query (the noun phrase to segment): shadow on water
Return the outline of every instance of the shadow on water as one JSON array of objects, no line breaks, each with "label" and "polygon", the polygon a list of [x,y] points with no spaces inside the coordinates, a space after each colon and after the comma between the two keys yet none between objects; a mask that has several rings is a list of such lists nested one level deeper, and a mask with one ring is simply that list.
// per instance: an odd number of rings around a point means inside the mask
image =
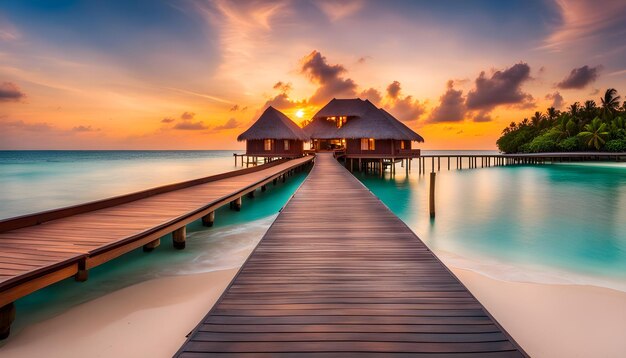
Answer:
[{"label": "shadow on water", "polygon": [[622,163],[586,163],[575,165],[565,164],[482,168],[467,170],[442,170],[437,174],[436,197],[437,217],[431,221],[428,210],[428,175],[419,175],[416,169],[408,175],[398,166],[395,179],[385,172],[385,177],[355,173],[357,177],[397,215],[433,250],[450,253],[477,261],[487,259],[523,267],[527,266],[540,267],[626,282],[626,181],[626,166]]},{"label": "shadow on water", "polygon": [[161,238],[161,245],[150,253],[146,253],[140,248],[90,270],[88,281],[81,283],[75,282],[73,278],[62,281],[31,294],[16,301],[17,318],[11,330],[15,332],[32,323],[50,318],[74,306],[128,286],[151,279],[160,277],[203,272],[239,267],[261,238],[280,210],[307,176],[308,172],[298,172],[284,183],[278,182],[276,186],[269,184],[265,193],[257,189],[255,198],[243,197],[242,210],[238,212],[230,210],[227,205],[216,211],[215,225],[210,228],[204,228],[199,220],[187,226],[188,235],[186,248],[182,250],[174,250],[170,234]]}]

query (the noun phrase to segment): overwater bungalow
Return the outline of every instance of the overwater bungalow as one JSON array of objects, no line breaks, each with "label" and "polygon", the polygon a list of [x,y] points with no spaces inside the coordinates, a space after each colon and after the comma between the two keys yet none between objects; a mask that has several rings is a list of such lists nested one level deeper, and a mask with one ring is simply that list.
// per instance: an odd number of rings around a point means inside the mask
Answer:
[{"label": "overwater bungalow", "polygon": [[332,150],[349,159],[352,166],[352,159],[367,162],[377,161],[384,162],[402,160],[419,157],[421,150],[413,148],[413,142],[424,142],[423,138],[389,113],[383,109],[376,107],[371,101],[356,99],[333,99],[316,114],[304,130],[311,139],[312,143],[312,149],[319,151]]},{"label": "overwater bungalow", "polygon": [[294,158],[304,156],[303,143],[309,139],[306,133],[296,124],[284,114],[270,105],[250,128],[238,136],[237,141],[246,141],[246,157],[259,157],[267,159],[280,158]]}]

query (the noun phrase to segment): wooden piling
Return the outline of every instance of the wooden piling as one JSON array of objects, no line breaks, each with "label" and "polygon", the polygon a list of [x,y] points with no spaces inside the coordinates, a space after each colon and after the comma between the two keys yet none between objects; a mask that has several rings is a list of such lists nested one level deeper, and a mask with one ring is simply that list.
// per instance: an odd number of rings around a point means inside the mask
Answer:
[{"label": "wooden piling", "polygon": [[143,246],[143,251],[146,252],[150,252],[152,251],[159,246],[160,246],[160,239],[156,239],[148,243]]},{"label": "wooden piling", "polygon": [[214,225],[215,215],[215,211],[213,211],[208,214],[202,217],[202,225],[206,227],[211,227]]},{"label": "wooden piling", "polygon": [[247,197],[250,198],[254,198],[255,196],[255,190],[251,190],[253,191],[248,192]]},{"label": "wooden piling", "polygon": [[181,228],[177,229],[172,232],[173,244],[174,248],[180,250],[180,249],[184,249],[186,245],[186,226],[182,226]]},{"label": "wooden piling", "polygon": [[86,267],[86,263],[84,259],[79,262],[78,266],[78,270],[76,274],[74,275],[75,281],[79,282],[83,282],[87,281],[88,277],[88,271]]},{"label": "wooden piling", "polygon": [[6,339],[10,333],[10,329],[11,325],[15,318],[15,306],[13,302],[7,304],[0,308],[0,339]]},{"label": "wooden piling", "polygon": [[430,173],[430,186],[429,205],[430,217],[433,218],[435,217],[435,190],[436,174],[434,171]]}]

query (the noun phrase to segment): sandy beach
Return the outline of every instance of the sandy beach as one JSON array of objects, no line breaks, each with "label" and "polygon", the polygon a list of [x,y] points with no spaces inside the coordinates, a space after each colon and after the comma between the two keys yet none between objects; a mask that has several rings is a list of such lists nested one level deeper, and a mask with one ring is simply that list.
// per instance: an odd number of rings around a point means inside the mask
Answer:
[{"label": "sandy beach", "polygon": [[[0,355],[11,358],[16,357],[171,357],[185,340],[185,336],[209,310],[236,273],[236,269],[215,272],[159,278],[128,287],[74,307],[55,317],[25,328],[10,338],[0,350]],[[621,357],[626,349],[626,292],[591,286],[542,284],[500,281],[465,269],[451,269],[532,357]]]}]

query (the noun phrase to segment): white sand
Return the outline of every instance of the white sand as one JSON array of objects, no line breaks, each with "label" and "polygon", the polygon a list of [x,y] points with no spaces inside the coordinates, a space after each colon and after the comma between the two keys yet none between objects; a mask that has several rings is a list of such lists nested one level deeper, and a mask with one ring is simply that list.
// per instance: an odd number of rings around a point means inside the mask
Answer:
[{"label": "white sand", "polygon": [[171,357],[180,347],[185,340],[185,336],[194,328],[210,309],[237,272],[236,268],[200,274],[159,278],[128,287],[77,306],[53,318],[27,327],[11,336],[0,350],[0,354],[3,358],[16,357],[147,357]]},{"label": "white sand", "polygon": [[[53,318],[25,328],[10,338],[0,350],[0,357],[16,357],[171,357],[185,340],[186,336],[209,310],[235,274],[236,269],[199,274],[161,278],[131,286],[77,306]],[[452,268],[455,273],[529,354],[534,357],[623,357],[626,352],[626,293],[592,286],[540,284],[499,281],[467,270]]]},{"label": "white sand", "polygon": [[453,271],[487,309],[524,349],[531,357],[626,357],[626,293],[606,288],[590,286],[527,283],[499,281],[468,270],[451,268]]}]

